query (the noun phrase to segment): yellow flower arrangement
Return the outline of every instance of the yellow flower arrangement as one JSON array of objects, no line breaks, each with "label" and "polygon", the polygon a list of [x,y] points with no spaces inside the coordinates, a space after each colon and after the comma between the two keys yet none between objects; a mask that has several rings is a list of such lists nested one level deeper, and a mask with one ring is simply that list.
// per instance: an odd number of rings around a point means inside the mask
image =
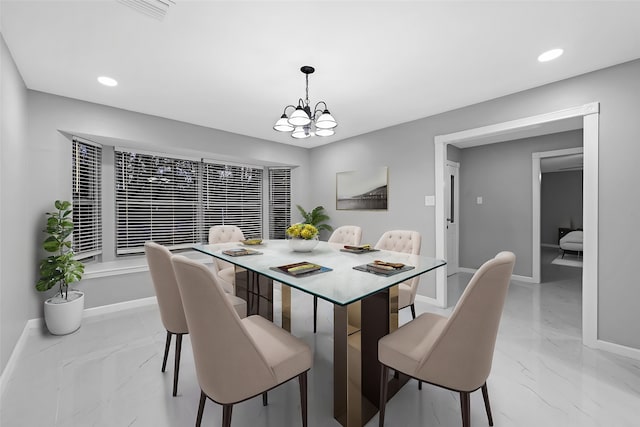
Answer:
[{"label": "yellow flower arrangement", "polygon": [[308,240],[312,239],[318,235],[318,229],[314,226],[310,224],[299,224],[301,223],[292,225],[288,228],[286,232],[288,236],[295,238],[299,238],[303,239]]}]

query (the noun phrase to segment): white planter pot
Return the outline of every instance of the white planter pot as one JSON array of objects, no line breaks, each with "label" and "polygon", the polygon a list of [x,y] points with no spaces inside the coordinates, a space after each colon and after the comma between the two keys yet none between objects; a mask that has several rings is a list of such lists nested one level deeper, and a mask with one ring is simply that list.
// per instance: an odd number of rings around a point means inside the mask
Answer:
[{"label": "white planter pot", "polygon": [[68,291],[69,300],[67,301],[58,296],[47,299],[44,303],[44,316],[46,325],[49,331],[55,335],[65,335],[73,332],[80,328],[84,306],[84,293],[77,291]]},{"label": "white planter pot", "polygon": [[317,237],[308,240],[304,239],[300,239],[296,238],[289,239],[289,247],[295,252],[309,252],[313,250],[317,245],[319,241]]}]

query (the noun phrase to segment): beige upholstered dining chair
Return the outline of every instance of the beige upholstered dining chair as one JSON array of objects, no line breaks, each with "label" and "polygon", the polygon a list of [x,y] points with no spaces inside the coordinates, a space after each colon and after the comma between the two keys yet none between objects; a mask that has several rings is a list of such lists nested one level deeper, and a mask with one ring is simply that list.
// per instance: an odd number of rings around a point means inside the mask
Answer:
[{"label": "beige upholstered dining chair", "polygon": [[[236,242],[239,242],[246,239],[240,228],[234,225],[217,225],[211,227],[209,230],[209,244]],[[227,293],[235,294],[235,268],[232,264],[220,259],[214,259],[213,269],[222,283],[223,288]]]},{"label": "beige upholstered dining chair", "polygon": [[[173,397],[177,395],[177,390],[179,371],[182,340],[182,336],[189,333],[181,299],[171,261],[171,252],[165,247],[149,240],[145,245],[145,253],[157,299],[162,322],[167,332],[162,368],[162,372],[165,372],[172,335],[176,335],[174,363]],[[246,302],[238,297],[227,295],[230,301],[241,317],[246,317]]]},{"label": "beige upholstered dining chair", "polygon": [[223,406],[223,427],[230,427],[233,405],[260,394],[263,396],[263,405],[267,404],[267,391],[298,376],[300,390],[303,427],[307,425],[307,372],[312,364],[311,349],[303,342],[261,316],[255,315],[240,319],[227,298],[216,276],[205,266],[181,256],[173,256],[172,261],[185,311],[185,315],[190,332],[197,377],[201,390],[196,426],[200,426],[207,397]]},{"label": "beige upholstered dining chair", "polygon": [[463,427],[470,427],[470,393],[481,387],[489,424],[493,425],[486,381],[490,372],[498,328],[516,256],[510,252],[501,252],[480,267],[470,281],[449,318],[426,312],[378,341],[378,359],[382,363],[379,426],[384,426],[384,420],[389,367],[419,380],[419,389],[423,381],[460,393]]},{"label": "beige upholstered dining chair", "polygon": [[[362,236],[362,231],[361,227],[352,225],[339,226],[334,230],[328,240],[329,243],[344,245],[360,245]],[[317,311],[318,297],[314,295],[314,334],[317,330]]]},{"label": "beige upholstered dining chair", "polygon": [[[392,230],[384,233],[376,244],[374,248],[379,249],[406,253],[419,256],[421,247],[421,235],[417,231],[403,230]],[[399,284],[398,293],[398,308],[402,309],[407,307],[411,308],[412,318],[416,318],[414,302],[419,282],[419,276]]]}]

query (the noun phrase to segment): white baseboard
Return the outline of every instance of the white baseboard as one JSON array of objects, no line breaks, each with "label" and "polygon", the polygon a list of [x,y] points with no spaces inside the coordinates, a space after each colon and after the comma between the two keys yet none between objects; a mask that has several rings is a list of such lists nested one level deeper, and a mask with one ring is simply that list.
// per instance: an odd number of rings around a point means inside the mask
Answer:
[{"label": "white baseboard", "polygon": [[[36,329],[42,327],[43,322],[43,318],[35,318],[27,321],[23,330],[18,340],[0,377],[0,397],[4,392],[5,388],[14,369],[16,364],[19,359],[31,329]],[[83,319],[111,313],[114,313],[157,304],[157,300],[155,296],[139,299],[118,303],[85,309],[83,312]]]},{"label": "white baseboard", "polygon": [[[524,276],[512,274],[511,278],[514,280],[527,283],[534,283],[536,284],[540,282],[535,281],[533,277]],[[462,267],[459,267],[458,272],[468,273],[473,274],[478,270],[476,269]]]},{"label": "white baseboard", "polygon": [[561,247],[557,244],[555,244],[541,243],[540,246],[543,247],[554,248],[558,249]]},{"label": "white baseboard", "polygon": [[6,386],[13,370],[25,345],[30,330],[38,328],[42,325],[42,321],[41,317],[36,319],[31,319],[27,321],[23,330],[16,344],[0,377],[0,398],[3,394]]},{"label": "white baseboard", "polygon": [[123,311],[157,304],[157,298],[153,296],[150,297],[117,303],[101,306],[85,309],[83,313],[83,318],[88,318],[101,315]]},{"label": "white baseboard", "polygon": [[631,347],[621,345],[601,340],[596,340],[596,349],[606,351],[618,355],[637,360],[640,360],[640,349],[636,349]]}]

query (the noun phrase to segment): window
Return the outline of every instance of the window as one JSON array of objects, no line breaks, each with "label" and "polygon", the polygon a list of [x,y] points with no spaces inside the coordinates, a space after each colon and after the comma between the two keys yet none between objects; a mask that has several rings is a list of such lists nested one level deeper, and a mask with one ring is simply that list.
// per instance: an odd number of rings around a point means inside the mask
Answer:
[{"label": "window", "polygon": [[[133,149],[114,148],[115,210],[115,251],[118,256],[144,253],[144,242],[152,240],[171,249],[187,249],[196,244],[207,240],[209,228],[214,225],[238,225],[248,239],[266,236],[265,214],[269,216],[270,238],[283,238],[290,219],[290,170],[285,168],[269,170],[269,184],[268,190],[264,168],[259,166],[225,163],[212,160],[182,158],[174,155],[141,152]],[[264,200],[268,194],[269,201]]]},{"label": "window", "polygon": [[214,225],[235,225],[241,228],[246,238],[262,237],[263,227],[263,196],[262,192],[263,174],[263,169],[258,167],[243,165],[235,165],[203,162],[203,198],[202,202],[203,214],[203,235],[207,237],[209,228]]},{"label": "window", "polygon": [[186,248],[200,241],[199,212],[199,184],[200,162],[192,160],[139,153],[115,149],[116,252],[118,255],[144,252],[144,242],[152,240],[171,249]]},{"label": "window", "polygon": [[74,231],[72,248],[75,254],[76,259],[83,259],[94,257],[102,252],[102,227],[101,204],[101,173],[102,149],[100,145],[78,138],[73,138],[72,157],[72,194]]},{"label": "window", "polygon": [[269,169],[269,239],[281,239],[286,238],[286,230],[289,226],[291,213],[291,192],[290,187],[291,173],[291,169]]}]

